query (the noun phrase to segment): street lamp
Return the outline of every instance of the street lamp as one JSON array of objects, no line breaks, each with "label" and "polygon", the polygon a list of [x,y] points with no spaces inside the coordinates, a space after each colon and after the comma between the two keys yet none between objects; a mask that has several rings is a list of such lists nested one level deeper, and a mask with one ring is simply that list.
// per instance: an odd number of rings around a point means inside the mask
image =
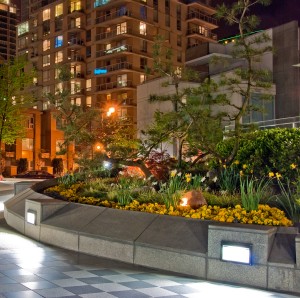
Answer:
[{"label": "street lamp", "polygon": [[115,108],[114,107],[110,107],[108,110],[107,115],[108,117],[112,115],[111,114],[115,113]]}]

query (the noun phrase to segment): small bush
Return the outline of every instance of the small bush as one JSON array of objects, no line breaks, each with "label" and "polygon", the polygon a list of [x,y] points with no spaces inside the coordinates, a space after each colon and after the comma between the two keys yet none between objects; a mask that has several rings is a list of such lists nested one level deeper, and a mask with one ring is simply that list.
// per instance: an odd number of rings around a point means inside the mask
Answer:
[{"label": "small bush", "polygon": [[28,170],[28,162],[27,158],[20,158],[18,162],[17,171],[17,173],[22,173]]},{"label": "small bush", "polygon": [[[237,163],[237,169],[247,175],[253,175],[257,177],[266,177],[270,172],[275,173],[279,173],[284,177],[294,181],[296,178],[296,174],[290,166],[292,164],[300,165],[300,128],[287,128],[283,129],[275,128],[276,129],[262,130],[244,134],[240,142],[240,147],[237,153],[235,160]],[[234,141],[233,139],[226,139],[218,144],[217,149],[218,153],[225,159],[228,157],[233,147]]]}]

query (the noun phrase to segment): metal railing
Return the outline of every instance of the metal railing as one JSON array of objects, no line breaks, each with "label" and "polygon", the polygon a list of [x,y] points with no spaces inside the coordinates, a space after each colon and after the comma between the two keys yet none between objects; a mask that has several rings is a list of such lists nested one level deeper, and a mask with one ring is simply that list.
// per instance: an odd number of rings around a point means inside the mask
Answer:
[{"label": "metal railing", "polygon": [[187,31],[187,35],[190,35],[195,34],[203,36],[207,38],[211,38],[212,39],[217,40],[217,35],[211,32],[209,29],[205,28],[205,30],[204,31],[198,27],[193,27],[195,28],[189,28]]},{"label": "metal railing", "polygon": [[96,86],[96,92],[99,91],[103,91],[111,89],[120,88],[129,87],[133,87],[132,82],[130,81],[114,81],[116,82],[111,82],[103,84]]},{"label": "metal railing", "polygon": [[144,34],[140,33],[138,29],[134,30],[132,28],[124,27],[125,28],[120,28],[107,32],[103,32],[96,35],[95,41],[99,41],[124,35],[125,34],[127,34],[145,38],[145,39],[152,40],[152,36],[148,34]]},{"label": "metal railing", "polygon": [[212,24],[217,25],[217,21],[216,19],[204,14],[200,12],[189,12],[187,15],[187,20],[195,19],[193,18],[199,19]]},{"label": "metal railing", "polygon": [[127,10],[127,8],[123,8],[125,9],[121,9],[109,14],[104,15],[97,18],[96,17],[95,24],[97,24],[108,21],[113,20],[117,18],[119,18],[123,16],[130,16],[132,15],[131,11]]},{"label": "metal railing", "polygon": [[132,69],[132,64],[128,62],[121,62],[116,64],[115,64],[104,67],[99,68],[108,72],[110,72],[115,71],[123,69]]},{"label": "metal railing", "polygon": [[[249,129],[253,127],[257,127],[259,129],[283,128],[296,128],[300,127],[300,116],[297,116],[293,117],[281,118],[269,120],[264,121],[254,122],[247,124],[243,124],[243,129],[245,130]],[[233,125],[229,125],[224,127],[224,131],[227,132],[234,130],[235,126]]]},{"label": "metal railing", "polygon": [[96,54],[96,58],[117,53],[127,51],[132,52],[132,46],[130,45],[120,45],[122,46],[115,47],[110,49],[97,51]]}]

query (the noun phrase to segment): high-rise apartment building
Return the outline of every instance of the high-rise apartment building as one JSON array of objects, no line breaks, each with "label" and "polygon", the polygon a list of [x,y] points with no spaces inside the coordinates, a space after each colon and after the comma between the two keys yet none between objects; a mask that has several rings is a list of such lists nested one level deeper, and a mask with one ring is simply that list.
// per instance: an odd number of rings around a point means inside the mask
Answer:
[{"label": "high-rise apartment building", "polygon": [[8,0],[5,1],[0,1],[0,60],[7,60],[14,57],[16,54],[16,37],[17,15],[17,7]]},{"label": "high-rise apartment building", "polygon": [[36,108],[43,112],[42,121],[41,152],[48,152],[48,159],[42,160],[43,164],[48,165],[51,159],[56,156],[57,143],[62,141],[63,136],[56,126],[55,121],[51,115],[50,107],[44,93],[55,93],[60,84],[57,80],[57,65],[67,65],[73,75],[69,86],[74,104],[91,106],[99,108],[99,113],[105,115],[109,108],[113,107],[116,115],[129,117],[136,125],[136,105],[137,99],[136,90],[137,86],[155,75],[151,70],[153,66],[153,47],[156,36],[162,36],[165,41],[165,46],[173,50],[172,63],[176,67],[184,64],[186,50],[205,42],[216,42],[216,35],[211,31],[217,27],[217,23],[213,16],[215,10],[210,5],[210,0],[195,1],[187,0],[132,0],[72,0],[64,1],[28,0],[26,5],[21,8],[27,10],[29,18],[18,26],[18,54],[26,54],[37,72],[33,90],[40,100]]}]

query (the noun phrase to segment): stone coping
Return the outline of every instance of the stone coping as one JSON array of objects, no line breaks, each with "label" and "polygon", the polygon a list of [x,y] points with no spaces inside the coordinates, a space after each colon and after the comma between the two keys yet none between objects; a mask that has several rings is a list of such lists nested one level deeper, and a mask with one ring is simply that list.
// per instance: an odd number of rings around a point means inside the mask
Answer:
[{"label": "stone coping", "polygon": [[[53,179],[37,183],[17,194],[5,203],[4,215],[8,224],[23,234],[42,242],[71,250],[148,267],[180,273],[214,281],[220,281],[273,290],[300,294],[300,286],[297,280],[300,273],[300,237],[296,228],[288,228],[238,224],[229,224],[203,220],[107,208],[103,207],[84,205],[54,199],[38,192],[58,183]],[[253,245],[253,266],[221,261],[221,241],[231,241],[235,243],[244,243]],[[27,210],[37,215],[36,224],[27,223]]]}]

